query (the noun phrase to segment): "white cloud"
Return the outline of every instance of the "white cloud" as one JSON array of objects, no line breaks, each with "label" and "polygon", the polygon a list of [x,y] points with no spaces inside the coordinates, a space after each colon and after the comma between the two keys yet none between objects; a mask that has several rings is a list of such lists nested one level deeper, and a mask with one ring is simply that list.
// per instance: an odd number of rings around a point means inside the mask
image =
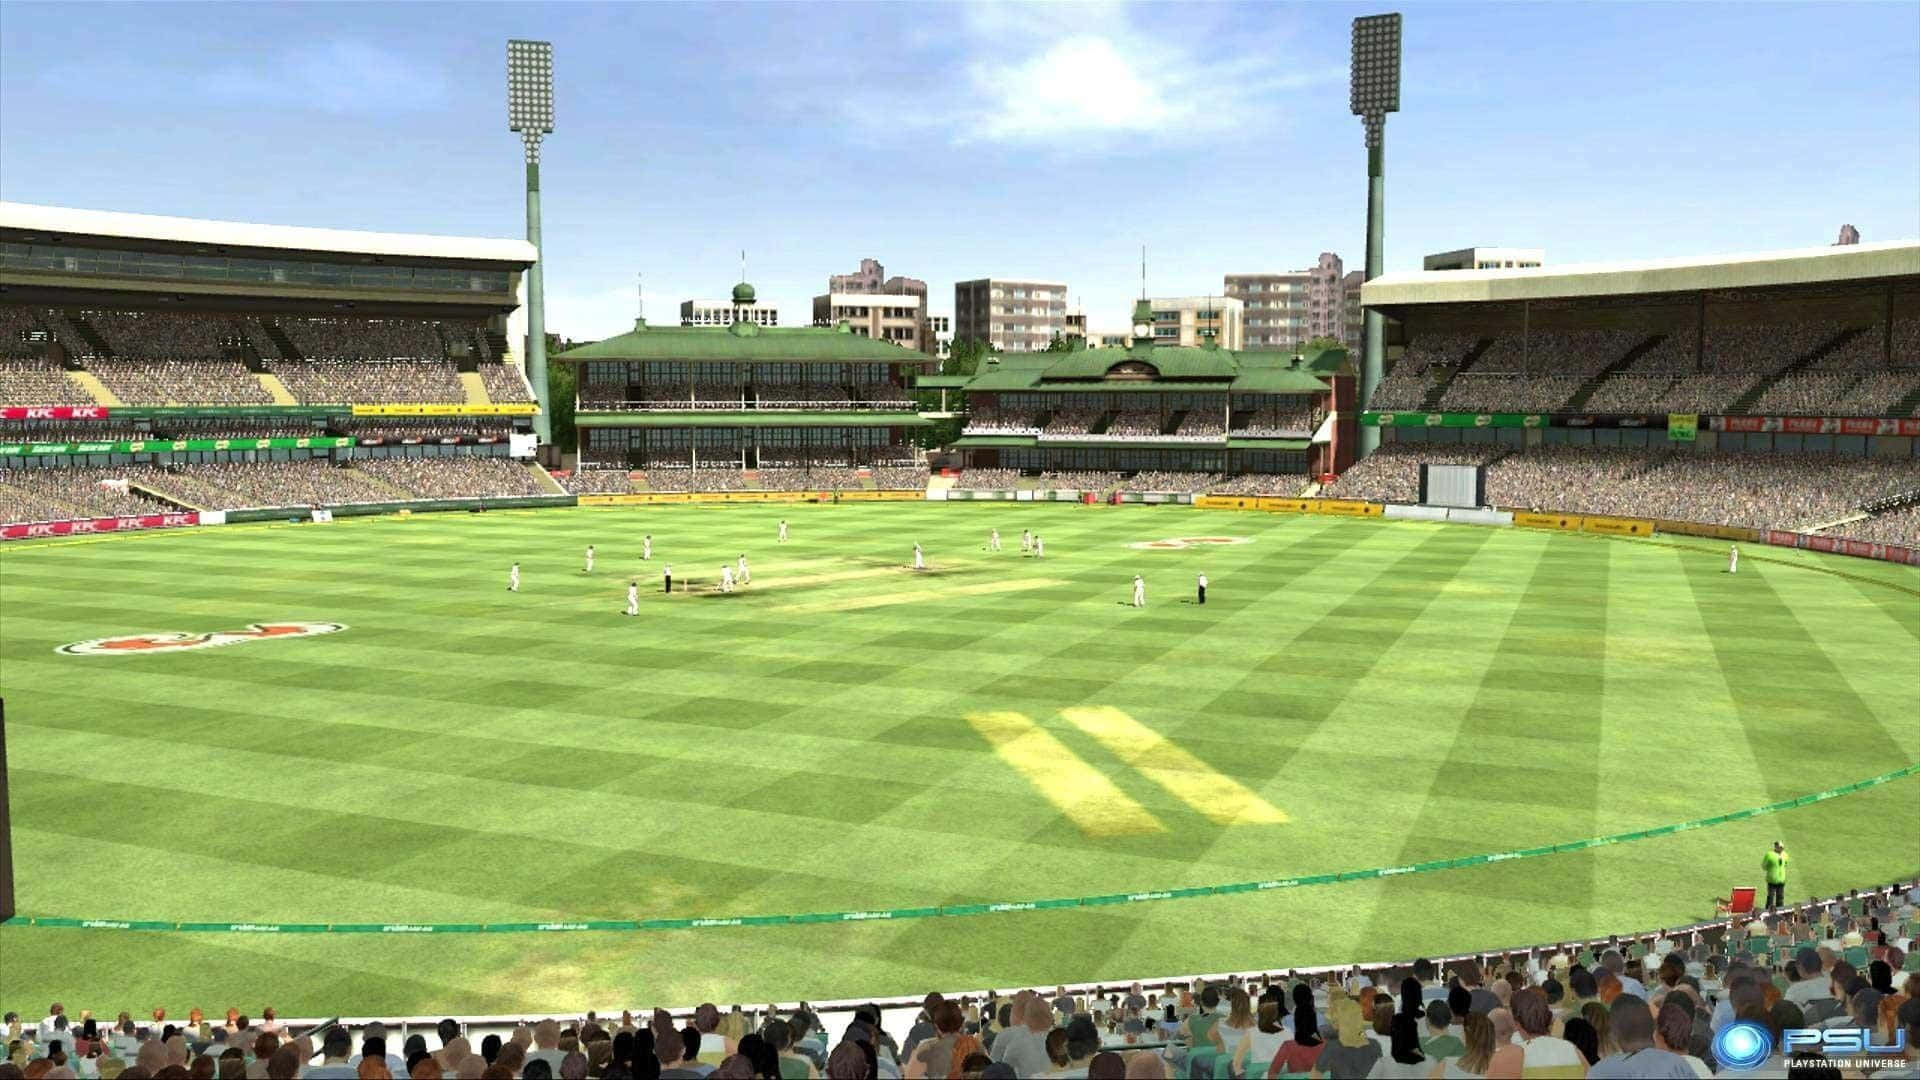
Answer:
[{"label": "white cloud", "polygon": [[971,74],[976,88],[992,105],[974,134],[992,140],[1043,139],[1065,134],[1125,130],[1140,131],[1189,119],[1186,108],[1169,102],[1164,85],[1156,85],[1152,73],[1133,65],[1111,39],[1078,35],[1058,42],[1044,51],[1014,65],[978,64]]}]

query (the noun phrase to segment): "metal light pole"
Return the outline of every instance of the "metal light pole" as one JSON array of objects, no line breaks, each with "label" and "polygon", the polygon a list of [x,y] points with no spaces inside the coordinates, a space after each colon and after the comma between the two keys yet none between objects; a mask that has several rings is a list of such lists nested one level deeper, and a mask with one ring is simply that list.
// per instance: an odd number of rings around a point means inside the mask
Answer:
[{"label": "metal light pole", "polygon": [[[1401,40],[1401,14],[1391,13],[1353,19],[1350,97],[1351,112],[1364,120],[1368,153],[1368,207],[1364,280],[1371,280],[1383,272],[1384,218],[1384,114],[1399,111]],[[1364,311],[1364,347],[1356,410],[1365,410],[1384,373],[1384,318],[1372,309]],[[1379,444],[1378,427],[1359,427],[1361,457],[1371,453]]]},{"label": "metal light pole", "polygon": [[534,419],[534,432],[541,443],[551,443],[551,426],[547,368],[543,276],[544,254],[541,250],[541,225],[539,155],[542,137],[553,131],[552,47],[550,42],[510,39],[507,45],[510,130],[521,134],[525,149],[527,238],[536,250],[536,259],[528,273],[528,338],[525,351],[528,378],[533,387],[539,411]]}]

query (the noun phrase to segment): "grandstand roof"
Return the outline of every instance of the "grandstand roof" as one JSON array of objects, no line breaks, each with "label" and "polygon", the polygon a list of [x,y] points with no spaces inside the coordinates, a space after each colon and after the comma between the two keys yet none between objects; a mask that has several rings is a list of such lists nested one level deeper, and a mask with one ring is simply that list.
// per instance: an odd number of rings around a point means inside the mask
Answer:
[{"label": "grandstand roof", "polygon": [[571,362],[597,360],[763,362],[792,361],[844,362],[867,361],[923,365],[931,360],[927,354],[837,328],[813,327],[773,328],[739,321],[728,327],[650,326],[641,321],[633,331],[560,352],[553,358]]},{"label": "grandstand roof", "polygon": [[[964,383],[970,391],[1155,392],[1204,391],[1216,392],[1321,393],[1328,388],[1321,375],[1334,371],[1344,358],[1343,350],[1318,350],[1294,368],[1292,353],[1277,351],[1233,351],[1215,348],[1160,346],[1142,342],[1120,347],[1053,352],[1003,353]],[[944,376],[939,383],[920,382],[922,386],[955,385]]]},{"label": "grandstand roof", "polygon": [[1363,305],[1387,310],[1405,306],[1616,296],[1822,284],[1920,276],[1920,241],[1902,241],[1711,256],[1692,256],[1638,261],[1564,265],[1532,268],[1403,272],[1379,276],[1362,286]]},{"label": "grandstand roof", "polygon": [[128,239],[235,248],[440,259],[528,266],[536,260],[536,249],[523,239],[434,236],[233,222],[48,206],[0,201],[0,229],[103,239]]}]

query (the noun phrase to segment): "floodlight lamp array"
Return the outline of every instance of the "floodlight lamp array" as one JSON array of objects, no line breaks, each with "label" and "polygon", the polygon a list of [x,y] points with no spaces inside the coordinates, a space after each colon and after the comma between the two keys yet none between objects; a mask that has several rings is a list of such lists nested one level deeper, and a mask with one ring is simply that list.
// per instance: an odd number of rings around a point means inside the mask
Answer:
[{"label": "floodlight lamp array", "polygon": [[1391,13],[1353,19],[1350,100],[1351,113],[1365,117],[1375,117],[1399,110],[1401,51],[1401,17],[1399,13]]},{"label": "floodlight lamp array", "polygon": [[537,143],[538,134],[552,133],[554,121],[552,47],[550,42],[517,40],[507,42],[509,126],[511,130],[532,135]]}]

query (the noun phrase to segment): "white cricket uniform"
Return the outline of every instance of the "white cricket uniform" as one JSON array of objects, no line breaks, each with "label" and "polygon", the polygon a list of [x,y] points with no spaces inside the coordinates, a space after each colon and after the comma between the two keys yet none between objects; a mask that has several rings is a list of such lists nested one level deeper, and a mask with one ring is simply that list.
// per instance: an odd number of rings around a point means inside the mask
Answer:
[{"label": "white cricket uniform", "polygon": [[1040,537],[1035,536],[1033,541],[1034,545],[1034,557],[1039,558],[1044,558],[1044,542]]},{"label": "white cricket uniform", "polygon": [[734,589],[734,577],[732,569],[730,566],[723,565],[722,572],[721,591],[725,593],[731,593]]},{"label": "white cricket uniform", "polygon": [[585,572],[592,572],[594,565],[594,548],[590,546],[586,549],[585,558]]},{"label": "white cricket uniform", "polygon": [[786,520],[780,520],[778,527],[778,541],[785,543],[788,539],[788,526]]},{"label": "white cricket uniform", "polygon": [[1737,546],[1730,546],[1728,573],[1737,573],[1737,567],[1739,554]]},{"label": "white cricket uniform", "polygon": [[924,570],[925,566],[923,553],[921,548],[917,543],[914,548],[913,561],[913,566],[915,570]]},{"label": "white cricket uniform", "polygon": [[1133,584],[1132,605],[1137,608],[1145,607],[1145,590],[1144,581],[1137,576]]},{"label": "white cricket uniform", "polygon": [[989,541],[989,550],[997,552],[1001,550],[1001,543],[1000,536],[997,529],[991,531]]},{"label": "white cricket uniform", "polygon": [[651,554],[651,539],[649,535],[643,541],[643,561],[650,560]]},{"label": "white cricket uniform", "polygon": [[743,554],[738,561],[738,578],[740,585],[749,584],[751,580],[751,575],[746,557]]},{"label": "white cricket uniform", "polygon": [[627,593],[627,602],[626,615],[635,617],[638,613],[638,590],[637,583],[630,583]]},{"label": "white cricket uniform", "polygon": [[520,572],[517,564],[510,568],[508,590],[514,592],[518,591],[520,583]]},{"label": "white cricket uniform", "polygon": [[1023,530],[1021,541],[1021,548],[1024,553],[1031,552],[1033,544],[1033,539],[1031,535],[1028,531]]}]

